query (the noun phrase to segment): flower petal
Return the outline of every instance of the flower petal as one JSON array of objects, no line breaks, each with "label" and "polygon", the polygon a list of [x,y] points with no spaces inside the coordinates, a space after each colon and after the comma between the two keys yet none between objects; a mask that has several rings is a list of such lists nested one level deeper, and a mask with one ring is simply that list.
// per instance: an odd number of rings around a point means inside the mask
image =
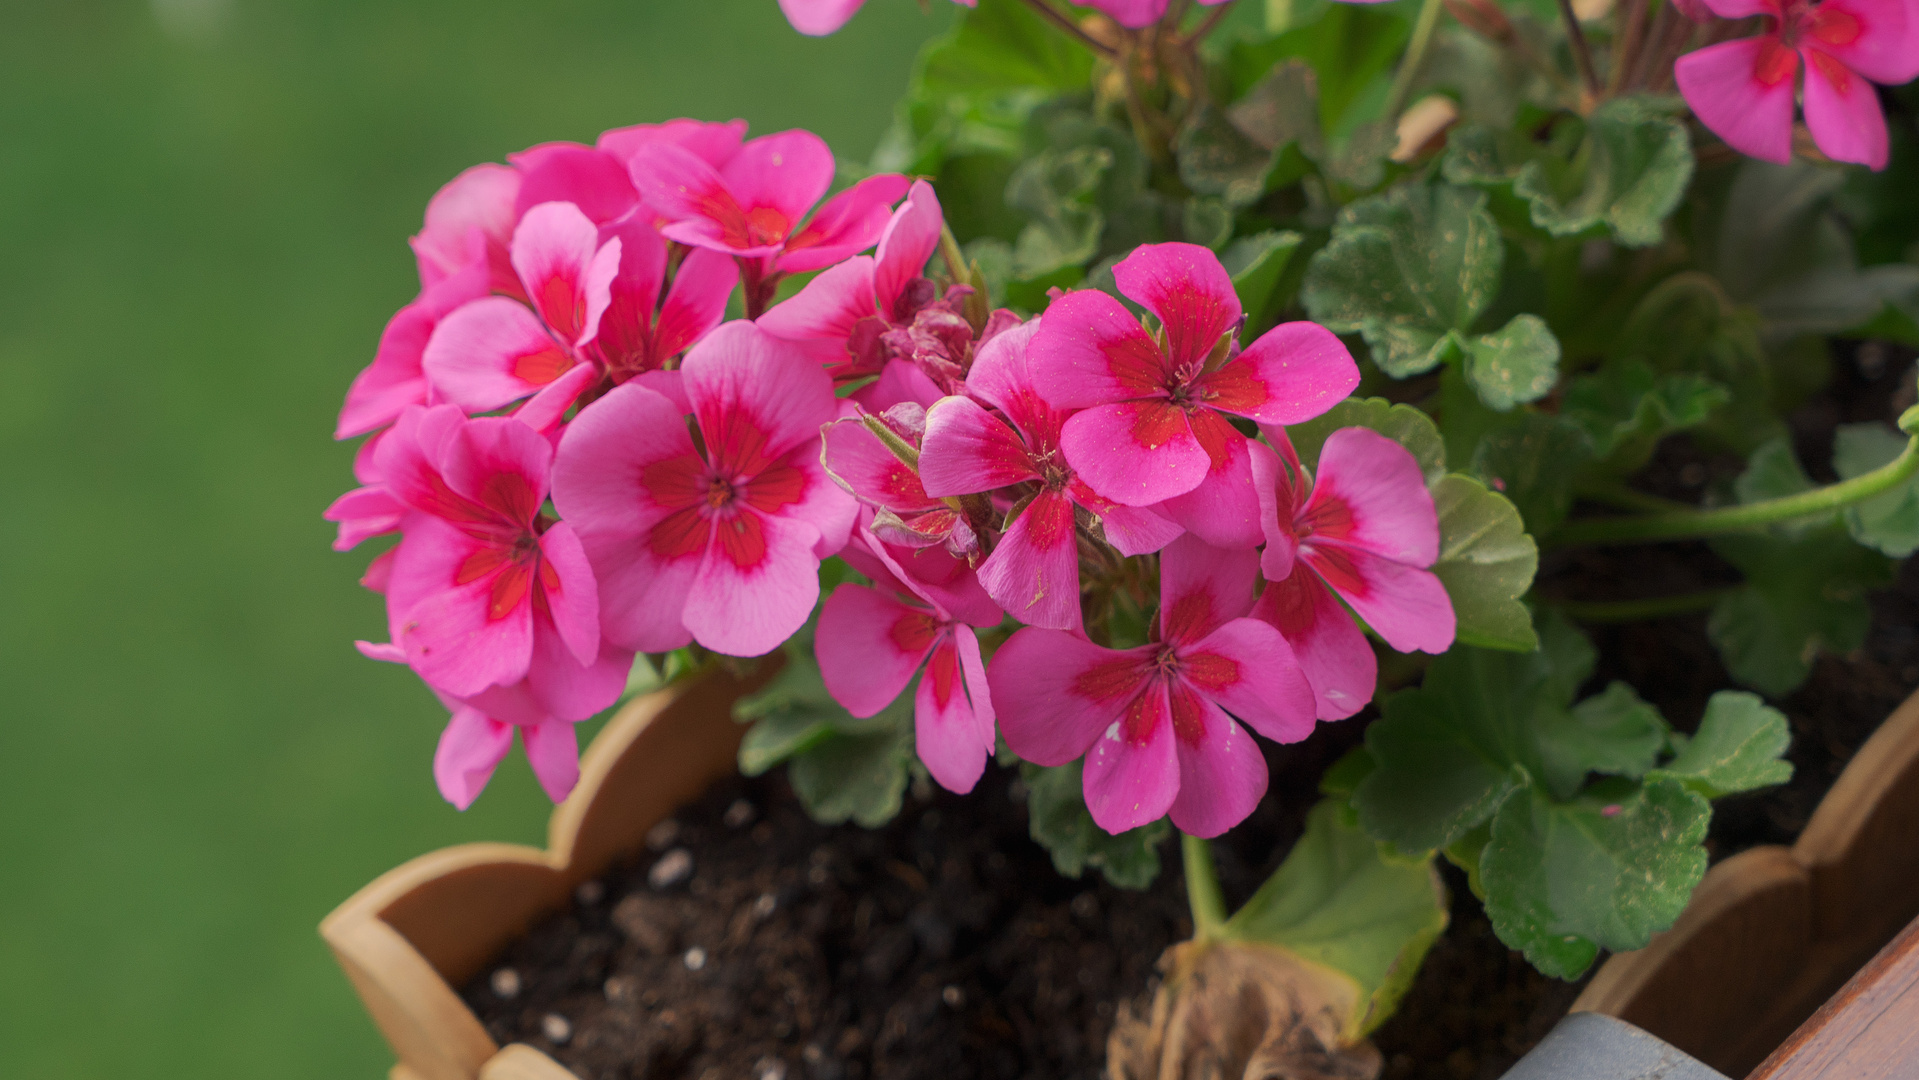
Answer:
[{"label": "flower petal", "polygon": [[767,310],[756,322],[761,329],[777,337],[791,341],[832,342],[838,348],[832,359],[844,363],[848,342],[857,323],[864,319],[877,317],[874,295],[874,259],[869,256],[856,256],[822,272],[807,283],[798,293]]},{"label": "flower petal", "polygon": [[1317,712],[1314,691],[1283,636],[1272,626],[1251,617],[1229,621],[1202,640],[1180,650],[1183,678],[1195,691],[1212,699],[1262,735],[1281,743],[1297,742],[1311,733]]},{"label": "flower petal", "polygon": [[643,124],[609,130],[602,133],[596,141],[596,148],[627,164],[643,147],[661,143],[674,145],[689,152],[717,170],[738,153],[748,126],[741,118],[725,122],[707,122],[682,118],[658,124]]},{"label": "flower petal", "polygon": [[1209,407],[1272,424],[1297,424],[1321,415],[1349,395],[1360,381],[1359,370],[1349,351],[1334,334],[1316,323],[1302,321],[1282,324],[1264,334],[1225,366],[1201,379]]},{"label": "flower petal", "polygon": [[1237,327],[1243,312],[1231,279],[1216,256],[1209,248],[1185,243],[1142,245],[1112,268],[1120,292],[1150,310],[1163,323],[1170,363],[1177,369],[1195,369],[1205,360],[1225,333]]},{"label": "flower petal", "polygon": [[528,209],[515,230],[511,248],[512,263],[535,310],[561,341],[576,346],[592,339],[610,299],[610,286],[619,269],[620,249],[617,236],[600,245],[597,225],[571,203],[549,202]]},{"label": "flower petal", "polygon": [[825,141],[815,134],[798,128],[751,139],[720,171],[727,188],[747,213],[764,209],[774,210],[785,220],[779,236],[786,239],[830,187],[835,171],[834,156]]},{"label": "flower petal", "polygon": [[639,200],[622,160],[593,148],[567,143],[540,146],[508,157],[521,172],[522,182],[513,204],[517,217],[545,202],[571,203],[595,224],[609,223],[629,213]]},{"label": "flower petal", "polygon": [[422,367],[430,387],[439,398],[470,412],[492,411],[537,392],[575,366],[577,360],[549,334],[536,315],[517,301],[497,296],[480,299],[463,306],[438,323],[422,354]]},{"label": "flower petal", "polygon": [[543,790],[555,804],[563,802],[577,784],[579,773],[579,755],[576,729],[572,723],[555,720],[540,724],[519,726],[519,731],[531,767]]},{"label": "flower petal", "polygon": [[1031,454],[1017,432],[973,401],[964,397],[950,396],[936,402],[926,415],[926,430],[921,449],[919,482],[935,497],[957,496],[989,491],[1040,477]]},{"label": "flower petal", "polygon": [[427,379],[422,367],[423,353],[437,325],[448,313],[487,294],[488,274],[485,266],[477,263],[437,282],[394,315],[383,331],[373,362],[352,381],[335,431],[335,439],[349,438],[390,425],[405,406],[426,403],[429,397]]},{"label": "flower petal", "polygon": [[488,243],[503,250],[512,233],[515,218],[514,207],[521,180],[520,172],[508,166],[487,162],[465,170],[436,193],[427,206],[423,229],[409,241],[417,260],[422,287],[428,288],[476,261],[472,236],[476,233],[483,238],[476,260],[485,263]]},{"label": "flower petal", "polygon": [[442,797],[461,811],[467,809],[484,789],[500,762],[512,747],[513,725],[496,721],[469,707],[459,707],[454,710],[439,740],[434,757],[434,775]]},{"label": "flower petal", "polygon": [[1080,290],[1058,298],[1047,310],[1026,350],[1034,387],[1047,402],[1060,409],[1077,409],[1140,397],[1163,396],[1171,375],[1170,363],[1140,323],[1118,300],[1098,290]]},{"label": "flower petal", "polygon": [[1217,548],[1257,548],[1263,540],[1261,507],[1251,472],[1251,440],[1230,431],[1230,437],[1223,441],[1224,460],[1214,462],[1203,480],[1193,490],[1166,500],[1157,507],[1173,522]]},{"label": "flower petal", "polygon": [[1172,541],[1160,555],[1160,640],[1170,643],[1196,642],[1227,622],[1239,618],[1252,609],[1257,578],[1257,554],[1250,549],[1226,550],[1212,546],[1191,534]]},{"label": "flower petal", "polygon": [[1283,581],[1292,574],[1298,547],[1293,525],[1295,515],[1291,477],[1280,457],[1271,447],[1252,441],[1249,447],[1254,490],[1260,504],[1260,523],[1266,543],[1261,556],[1261,574],[1268,582]]},{"label": "flower petal", "polygon": [[713,526],[713,540],[692,583],[682,618],[686,627],[702,645],[717,652],[738,656],[760,656],[777,648],[803,626],[819,598],[818,558],[813,551],[820,534],[807,523],[742,508]]},{"label": "flower petal", "polygon": [[1055,408],[1040,395],[1035,385],[1029,358],[1029,347],[1040,326],[1040,320],[1036,319],[997,334],[979,347],[973,365],[966,376],[966,393],[1003,411],[1036,452],[1043,453],[1056,449],[1067,413]]},{"label": "flower petal", "polygon": [[1146,679],[1148,659],[1144,651],[1119,652],[1102,648],[1076,634],[1028,626],[1014,633],[996,652],[987,674],[1002,733],[1011,749],[1023,759],[1045,766],[1064,765],[1083,756],[1104,731],[1120,720],[1129,701],[1138,694]]},{"label": "flower petal", "polygon": [[560,521],[539,537],[542,556],[552,572],[541,577],[541,587],[556,630],[580,665],[592,665],[600,653],[600,625],[596,582],[583,548],[572,526]]},{"label": "flower petal", "polygon": [[1304,569],[1282,580],[1269,582],[1251,616],[1275,627],[1286,640],[1312,688],[1315,697],[1317,717],[1322,720],[1340,720],[1355,714],[1373,698],[1377,684],[1377,658],[1363,632],[1316,574]]},{"label": "flower petal", "polygon": [[836,32],[862,7],[865,0],[780,0],[780,8],[796,31],[809,36],[825,36]]},{"label": "flower petal", "polygon": [[1182,833],[1203,838],[1214,838],[1248,818],[1268,787],[1268,772],[1264,757],[1254,740],[1214,703],[1183,689],[1173,689],[1169,698],[1176,717],[1172,726],[1179,732],[1193,731],[1199,736],[1196,741],[1184,736],[1176,741],[1179,770],[1178,793],[1169,810],[1173,823]]},{"label": "flower petal", "polygon": [[1078,553],[1072,502],[1061,492],[1042,492],[1009,526],[994,550],[978,568],[979,581],[989,596],[1015,618],[1029,625],[1059,630],[1078,629],[1082,624]]},{"label": "flower petal", "polygon": [[416,514],[408,520],[405,538],[398,548],[388,595],[394,642],[405,649],[409,664],[428,683],[457,696],[471,696],[491,686],[515,683],[525,677],[532,651],[532,604],[523,599],[495,618],[494,585],[500,576],[516,572],[513,566],[458,584],[460,572],[485,546],[437,518]]},{"label": "flower petal", "polygon": [[920,679],[915,696],[916,753],[935,781],[948,790],[965,795],[977,784],[993,747],[993,718],[989,703],[981,716],[975,700],[968,700],[969,678],[964,676],[961,651],[951,636],[936,646]]},{"label": "flower petal", "polygon": [[1673,73],[1681,93],[1699,120],[1736,150],[1759,159],[1786,165],[1790,160],[1797,55],[1783,48],[1773,34],[1710,45],[1678,58]]},{"label": "flower petal", "polygon": [[1816,46],[1801,49],[1807,63],[1802,104],[1806,122],[1820,151],[1833,160],[1860,164],[1882,171],[1889,161],[1889,137],[1876,86]]},{"label": "flower petal", "polygon": [[1391,560],[1422,568],[1431,566],[1438,556],[1439,532],[1436,509],[1419,464],[1401,444],[1373,430],[1356,427],[1336,430],[1327,439],[1320,454],[1317,480],[1300,520],[1315,537],[1329,539],[1368,550]]},{"label": "flower petal", "polygon": [[[1153,682],[1136,698],[1127,720],[1112,723],[1086,755],[1083,779],[1085,802],[1094,822],[1109,833],[1115,835],[1157,820],[1168,812],[1179,794],[1181,770],[1166,687]],[[1130,739],[1124,731],[1135,725],[1142,735]]]},{"label": "flower petal", "polygon": [[1379,636],[1399,652],[1422,651],[1437,655],[1446,651],[1454,641],[1455,616],[1448,594],[1439,579],[1429,571],[1398,563],[1362,549],[1330,541],[1302,545],[1300,558],[1330,586]]},{"label": "flower petal", "polygon": [[749,477],[800,444],[818,439],[821,426],[833,420],[837,405],[830,378],[794,346],[741,319],[717,328],[689,352],[682,365],[687,393],[715,466]]},{"label": "flower petal", "polygon": [[1205,479],[1211,468],[1211,459],[1190,426],[1184,411],[1162,401],[1152,400],[1102,405],[1076,412],[1062,425],[1061,444],[1066,460],[1086,484],[1103,497],[1131,506],[1153,505],[1194,489]]},{"label": "flower petal", "polygon": [[841,419],[824,428],[821,460],[828,473],[844,488],[863,501],[901,513],[923,512],[944,505],[924,492],[921,477],[895,455],[858,419]]},{"label": "flower petal", "polygon": [[1122,554],[1130,557],[1158,551],[1185,533],[1184,529],[1154,507],[1130,507],[1102,498],[1076,479],[1068,487],[1075,502],[1099,517],[1106,541]]},{"label": "flower petal", "polygon": [[872,588],[851,584],[840,584],[822,605],[814,643],[821,676],[834,699],[856,717],[870,717],[884,709],[898,697],[940,637],[943,626],[933,613],[909,606]]},{"label": "flower petal", "polygon": [[629,174],[643,201],[668,222],[660,227],[661,234],[679,242],[729,254],[760,255],[777,250],[778,240],[753,239],[748,235],[746,213],[716,167],[683,147],[663,140],[642,145],[628,161]]},{"label": "flower petal", "polygon": [[1919,76],[1919,10],[1906,0],[1823,0],[1808,18],[1807,37],[1801,39],[1814,50],[1825,52],[1865,79],[1891,86],[1901,85]]},{"label": "flower petal", "polygon": [[881,174],[865,178],[827,201],[804,226],[796,230],[788,237],[778,265],[783,272],[796,273],[824,268],[874,246],[885,231],[891,217],[891,206],[906,193],[909,182],[905,177],[893,174]]},{"label": "flower petal", "polygon": [[531,529],[547,494],[553,447],[538,432],[516,419],[507,417],[483,417],[467,420],[445,444],[441,467],[444,480],[452,491],[498,515],[502,520]]},{"label": "flower petal", "polygon": [[874,294],[879,310],[890,322],[903,321],[896,307],[900,296],[910,282],[920,276],[939,245],[943,218],[940,205],[931,185],[924,180],[915,180],[909,187],[906,199],[892,215],[878,241],[875,264]]},{"label": "flower petal", "polygon": [[368,538],[397,531],[409,507],[392,495],[384,485],[368,485],[347,492],[334,501],[323,514],[323,519],[339,523],[338,535],[332,547],[337,551],[350,550]]}]

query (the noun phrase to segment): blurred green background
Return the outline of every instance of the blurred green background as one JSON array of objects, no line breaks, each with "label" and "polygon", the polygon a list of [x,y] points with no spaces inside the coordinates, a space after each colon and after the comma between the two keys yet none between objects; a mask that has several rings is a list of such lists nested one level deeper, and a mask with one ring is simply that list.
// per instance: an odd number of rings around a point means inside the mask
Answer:
[{"label": "blurred green background", "polygon": [[321,510],[350,484],[350,448],[329,438],[347,382],[371,357],[384,320],[417,289],[407,240],[433,191],[462,168],[547,139],[591,140],[602,128],[682,116],[749,119],[755,134],[806,125],[851,159],[865,159],[887,123],[919,42],[948,25],[949,4],[926,16],[909,0],[876,0],[838,37],[810,41],[791,32],[770,0],[100,0],[7,1],[0,6],[0,489],[0,873],[0,1077],[370,1078],[383,1076],[391,1059],[314,932],[325,912],[386,868],[436,847],[473,838],[539,842],[548,810],[517,750],[472,812],[458,814],[436,796],[429,761],[444,714],[405,670],[360,659],[350,641],[384,634],[379,599],[355,585],[366,554],[332,554]]}]

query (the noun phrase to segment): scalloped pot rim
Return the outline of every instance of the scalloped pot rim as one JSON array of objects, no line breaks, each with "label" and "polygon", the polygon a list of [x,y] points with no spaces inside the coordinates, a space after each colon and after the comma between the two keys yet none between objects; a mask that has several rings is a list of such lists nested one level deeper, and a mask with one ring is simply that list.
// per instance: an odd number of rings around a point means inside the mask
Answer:
[{"label": "scalloped pot rim", "polygon": [[[585,754],[578,788],[551,815],[546,849],[481,842],[446,848],[413,859],[368,884],[327,916],[319,929],[398,1058],[390,1080],[578,1080],[572,1073],[525,1044],[499,1048],[455,991],[540,917],[563,906],[575,887],[641,847],[651,827],[734,769],[744,726],[730,720],[731,703],[751,687],[716,669],[629,703],[610,721]],[[1676,925],[1643,949],[1610,957],[1572,1007],[1629,1021],[1732,1077],[1746,1075],[1919,912],[1919,846],[1904,841],[1919,833],[1919,693],[1897,708],[1853,758],[1793,846],[1752,848],[1711,868]]]}]

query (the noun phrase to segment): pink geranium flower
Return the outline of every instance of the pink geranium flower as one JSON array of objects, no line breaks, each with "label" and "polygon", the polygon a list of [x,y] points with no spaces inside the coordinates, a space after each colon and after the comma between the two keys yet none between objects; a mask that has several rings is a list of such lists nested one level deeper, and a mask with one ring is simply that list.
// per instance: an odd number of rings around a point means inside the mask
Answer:
[{"label": "pink geranium flower", "polygon": [[994,712],[975,628],[997,626],[1000,614],[995,607],[969,623],[940,603],[936,594],[922,587],[869,535],[857,538],[841,555],[873,582],[873,587],[842,583],[823,604],[814,642],[822,677],[831,695],[855,717],[872,717],[893,702],[924,666],[915,697],[916,752],[935,780],[950,790],[964,794],[974,787],[995,747]]},{"label": "pink geranium flower", "polygon": [[966,384],[974,399],[950,395],[929,410],[918,480],[927,494],[943,497],[975,494],[1027,483],[1038,488],[978,569],[984,589],[1013,616],[1033,626],[1077,630],[1082,624],[1076,506],[1098,516],[1107,540],[1125,556],[1160,550],[1183,530],[1152,509],[1124,506],[1101,497],[1081,481],[1060,450],[1061,432],[1068,415],[1050,405],[1035,389],[1029,358],[1040,320],[1004,332],[981,347]]},{"label": "pink geranium flower", "polygon": [[373,362],[356,376],[349,389],[336,426],[335,439],[347,439],[390,426],[405,407],[430,403],[430,393],[423,363],[425,349],[440,321],[469,302],[485,297],[490,289],[489,268],[483,263],[474,263],[427,286],[415,300],[398,310],[384,329]]},{"label": "pink geranium flower", "polygon": [[827,477],[819,461],[819,431],[837,410],[831,380],[792,345],[741,321],[723,325],[690,351],[681,368],[683,389],[700,439],[697,445],[679,406],[638,381],[622,385],[580,412],[559,443],[553,500],[565,519],[577,527],[600,584],[604,632],[622,646],[650,652],[670,650],[694,640],[717,652],[751,656],[769,652],[802,626],[818,598],[818,561],[844,547],[854,516],[855,502]]},{"label": "pink geranium flower", "polygon": [[[1073,0],[1077,4],[1097,9],[1127,28],[1138,29],[1155,23],[1165,16],[1172,0]],[[1212,6],[1227,2],[1227,0],[1198,0],[1201,5]]]},{"label": "pink geranium flower", "polygon": [[608,303],[589,353],[614,386],[638,375],[657,370],[719,326],[738,280],[737,264],[725,256],[701,248],[685,253],[667,286],[670,245],[652,226],[635,217],[601,229],[601,241],[618,240],[621,252],[619,269],[611,283]]},{"label": "pink geranium flower", "polygon": [[933,285],[921,273],[939,244],[943,220],[938,200],[927,181],[914,181],[904,202],[893,213],[879,239],[876,256],[857,255],[822,272],[795,295],[768,310],[755,322],[773,335],[807,345],[838,379],[878,374],[888,356],[881,337],[890,329],[911,324],[918,311],[936,298]]},{"label": "pink geranium flower", "polygon": [[1112,296],[1091,289],[1070,293],[1053,302],[1030,346],[1033,383],[1040,395],[1059,410],[1079,410],[1064,422],[1059,440],[1067,461],[1099,496],[1130,506],[1159,505],[1184,528],[1219,546],[1256,546],[1259,541],[1258,509],[1250,478],[1248,440],[1225,418],[1229,414],[1273,424],[1298,423],[1323,413],[1357,386],[1359,374],[1351,355],[1332,333],[1310,321],[1281,324],[1241,351],[1234,339],[1243,315],[1230,278],[1212,251],[1198,245],[1169,243],[1142,246],[1113,268],[1120,291],[1158,317],[1160,328],[1149,332]]},{"label": "pink geranium flower", "polygon": [[622,242],[617,236],[602,243],[598,227],[573,204],[552,201],[529,210],[512,236],[511,263],[531,305],[503,296],[490,296],[464,305],[440,321],[426,347],[422,363],[429,385],[438,398],[473,412],[491,411],[542,391],[556,399],[559,412],[592,382],[598,371],[589,365],[587,347],[598,334],[600,321],[611,302],[611,285],[622,264]]},{"label": "pink geranium flower", "polygon": [[[813,36],[823,36],[833,34],[854,16],[867,0],[780,0],[780,7],[793,27],[802,34]],[[976,7],[979,0],[954,0],[967,7]]]},{"label": "pink geranium flower", "polygon": [[1767,16],[1769,28],[1758,36],[1709,46],[1679,58],[1674,69],[1676,83],[1698,119],[1735,149],[1753,157],[1782,164],[1790,161],[1796,79],[1804,60],[1803,107],[1806,123],[1819,150],[1829,158],[1884,169],[1888,160],[1888,134],[1874,83],[1902,84],[1919,75],[1919,4],[1904,0],[1704,0],[1715,13],[1729,19]]},{"label": "pink geranium flower", "polygon": [[1170,813],[1174,824],[1193,836],[1214,837],[1246,818],[1266,789],[1268,772],[1259,750],[1233,717],[1279,743],[1303,740],[1314,726],[1314,694],[1281,634],[1265,622],[1243,617],[1252,607],[1258,557],[1251,549],[1223,550],[1186,535],[1169,545],[1162,554],[1158,641],[1125,651],[1103,648],[1074,633],[1030,627],[1015,633],[995,654],[989,677],[1003,735],[1015,753],[1040,765],[1057,766],[1085,756],[1084,797],[1095,822],[1114,835]]},{"label": "pink geranium flower", "polygon": [[1354,714],[1372,698],[1376,683],[1376,659],[1371,647],[1340,603],[1343,599],[1388,645],[1401,652],[1444,653],[1454,641],[1455,615],[1444,585],[1428,569],[1438,556],[1439,529],[1433,500],[1416,460],[1400,443],[1367,428],[1343,428],[1332,433],[1323,446],[1316,477],[1303,468],[1283,430],[1269,428],[1265,431],[1279,452],[1255,443],[1252,462],[1267,543],[1259,564],[1268,584],[1254,615],[1275,625],[1288,641],[1314,689],[1320,719],[1340,719]]},{"label": "pink geranium flower", "polygon": [[517,730],[533,773],[550,799],[556,803],[563,801],[576,784],[579,776],[577,735],[573,723],[555,720],[534,724],[515,724],[490,717],[479,709],[448,700],[451,715],[436,748],[433,765],[436,782],[443,797],[461,811],[467,809],[487,785],[496,768],[509,751]]},{"label": "pink geranium flower", "polygon": [[879,416],[847,417],[830,424],[823,432],[822,461],[830,476],[853,496],[880,511],[873,528],[889,542],[911,548],[941,545],[956,556],[976,554],[980,544],[968,518],[959,508],[927,494],[917,473],[896,455],[865,424],[874,419],[911,446],[918,447],[924,432],[924,410],[914,402],[898,404]]},{"label": "pink geranium flower", "polygon": [[624,683],[624,666],[604,664],[595,577],[572,527],[542,514],[554,450],[537,432],[513,418],[464,418],[454,406],[407,410],[375,454],[386,491],[409,508],[386,593],[393,640],[417,674],[439,690],[466,700],[531,681],[527,691],[543,704],[527,713],[581,720],[609,704]]},{"label": "pink geranium flower", "polygon": [[890,219],[890,207],[907,191],[908,179],[893,173],[869,177],[837,195],[807,216],[832,183],[835,167],[830,149],[816,134],[794,130],[751,139],[724,167],[716,168],[682,147],[661,141],[641,148],[631,159],[629,170],[641,197],[669,222],[660,231],[671,240],[741,258],[747,278],[750,315],[757,315],[779,274],[824,269],[875,244]]}]

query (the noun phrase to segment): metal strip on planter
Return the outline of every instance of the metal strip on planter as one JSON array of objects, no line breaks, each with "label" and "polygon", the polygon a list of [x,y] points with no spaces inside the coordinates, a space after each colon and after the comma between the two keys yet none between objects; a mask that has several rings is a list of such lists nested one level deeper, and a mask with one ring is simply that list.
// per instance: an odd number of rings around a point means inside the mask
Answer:
[{"label": "metal strip on planter", "polygon": [[1580,1012],[1566,1015],[1541,1043],[1504,1074],[1503,1080],[1725,1080],[1729,1079],[1675,1047],[1628,1023],[1606,1015]]}]

